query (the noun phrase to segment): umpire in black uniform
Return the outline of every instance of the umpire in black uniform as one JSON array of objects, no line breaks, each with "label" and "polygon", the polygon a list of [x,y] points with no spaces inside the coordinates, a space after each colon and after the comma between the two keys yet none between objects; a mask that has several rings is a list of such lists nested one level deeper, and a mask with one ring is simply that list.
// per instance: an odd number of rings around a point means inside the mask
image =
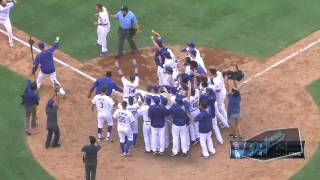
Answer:
[{"label": "umpire in black uniform", "polygon": [[89,136],[90,143],[89,145],[85,145],[82,149],[83,155],[83,160],[85,164],[85,168],[86,180],[95,180],[96,175],[97,159],[97,154],[101,147],[99,144],[95,145],[96,141],[96,138],[93,136]]}]

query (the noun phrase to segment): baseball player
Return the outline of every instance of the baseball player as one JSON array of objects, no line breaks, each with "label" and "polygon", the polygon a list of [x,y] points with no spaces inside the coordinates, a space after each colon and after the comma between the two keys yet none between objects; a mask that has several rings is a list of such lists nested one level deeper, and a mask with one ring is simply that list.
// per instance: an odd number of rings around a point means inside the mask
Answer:
[{"label": "baseball player", "polygon": [[59,37],[56,37],[53,47],[49,48],[50,49],[45,50],[45,45],[43,42],[39,42],[38,47],[40,48],[41,52],[36,56],[34,65],[32,70],[32,74],[36,74],[35,73],[37,70],[40,63],[40,70],[36,81],[38,89],[41,87],[43,77],[45,76],[49,76],[52,83],[54,87],[57,85],[60,87],[59,94],[63,95],[64,96],[66,94],[58,80],[57,81],[55,66],[53,58],[53,54],[56,49],[58,48],[59,44]]},{"label": "baseball player", "polygon": [[203,102],[207,104],[209,111],[210,114],[212,118],[212,124],[215,135],[217,140],[219,144],[223,144],[223,139],[221,135],[220,130],[217,124],[217,120],[215,110],[215,98],[213,89],[209,88],[206,87],[204,90],[205,93],[200,95],[199,102],[199,103]]},{"label": "baseball player", "polygon": [[96,4],[97,20],[97,32],[98,36],[97,45],[100,46],[101,46],[101,51],[100,56],[102,56],[106,55],[108,51],[107,46],[107,36],[110,30],[111,26],[110,24],[108,12],[106,8],[100,4]]},{"label": "baseball player", "polygon": [[[189,118],[187,114],[187,108],[181,96],[177,95],[175,99],[175,102],[168,111],[168,112],[172,117],[173,121],[172,122],[172,133],[173,141],[172,156],[176,156],[179,152],[181,147],[183,155],[186,156],[188,151],[187,142],[187,127],[186,125],[189,120]],[[178,142],[180,141],[181,143]]]},{"label": "baseball player", "polygon": [[93,91],[96,90],[96,94],[100,94],[101,92],[102,87],[105,86],[107,87],[107,91],[106,95],[111,97],[113,90],[120,92],[123,92],[123,90],[116,84],[112,78],[112,73],[109,69],[108,71],[107,69],[106,74],[104,77],[101,77],[94,82],[89,92],[88,97],[89,98],[90,98]]},{"label": "baseball player", "polygon": [[151,121],[148,115],[148,111],[150,106],[151,106],[151,98],[148,96],[146,96],[144,102],[144,104],[138,110],[138,114],[143,117],[143,134],[145,146],[145,151],[146,153],[150,153],[151,151]]},{"label": "baseball player", "polygon": [[16,0],[6,1],[8,0],[0,0],[0,24],[3,24],[8,34],[9,46],[12,47],[14,46],[13,42],[13,38],[12,27],[10,17],[10,11],[13,6],[17,3]]},{"label": "baseball player", "polygon": [[128,103],[127,110],[131,112],[134,118],[134,121],[131,128],[133,133],[133,146],[136,146],[137,145],[138,137],[138,131],[139,127],[138,120],[138,110],[140,106],[138,102],[135,102],[135,100],[133,96],[130,96],[128,99]]},{"label": "baseball player", "polygon": [[125,77],[121,69],[120,68],[118,61],[115,62],[115,67],[117,71],[121,77],[121,80],[123,84],[123,98],[126,100],[131,96],[135,97],[136,93],[136,90],[139,85],[139,81],[138,68],[137,62],[134,58],[132,61],[133,62],[134,70],[134,75],[131,75],[129,80]]},{"label": "baseball player", "polygon": [[[167,114],[167,112],[166,108],[162,105],[160,103],[160,98],[157,96],[153,96],[154,105],[151,105],[148,111],[148,115],[151,121],[151,125],[152,143],[152,150],[154,155],[156,154],[163,155],[165,148],[165,118]],[[159,146],[158,144],[157,142],[159,142]]]},{"label": "baseball player", "polygon": [[191,114],[192,121],[190,121],[190,127],[189,127],[191,139],[192,145],[196,145],[198,142],[200,137],[199,130],[199,123],[198,121],[194,121],[195,118],[200,112],[198,104],[199,104],[199,98],[200,94],[198,89],[192,88],[191,83],[190,81],[188,84],[188,96],[189,110],[190,116]]},{"label": "baseball player", "polygon": [[201,156],[205,159],[207,159],[209,156],[210,153],[212,155],[216,153],[215,149],[214,149],[211,137],[212,133],[212,117],[209,111],[207,104],[203,101],[201,101],[200,104],[200,112],[193,120],[199,122],[200,142],[202,152]]},{"label": "baseball player", "polygon": [[228,122],[227,121],[227,113],[226,113],[224,101],[226,96],[226,90],[223,77],[222,78],[222,74],[218,76],[217,70],[213,68],[212,67],[209,71],[211,76],[212,76],[209,80],[209,87],[213,89],[215,93],[216,97],[216,114],[218,118],[221,122],[223,126],[228,128],[229,126]]},{"label": "baseball player", "polygon": [[[121,108],[119,108],[114,112],[113,117],[117,119],[117,126],[119,137],[122,156],[127,156],[131,155],[129,153],[130,147],[132,143],[133,139],[133,135],[131,127],[134,121],[134,118],[131,112],[127,110],[127,102],[125,101],[124,100],[121,104]],[[127,140],[126,142],[126,138],[127,136]]]},{"label": "baseball player", "polygon": [[111,97],[110,97],[106,95],[107,91],[107,87],[105,85],[103,88],[102,86],[101,94],[97,94],[92,100],[92,111],[94,110],[94,106],[96,106],[98,112],[97,116],[98,122],[97,128],[98,126],[98,139],[100,142],[103,138],[102,132],[105,121],[108,125],[107,132],[106,140],[109,141],[113,140],[112,139],[112,129],[113,125],[112,114],[112,109],[115,103],[114,102]]},{"label": "baseball player", "polygon": [[196,48],[196,44],[193,42],[189,42],[185,44],[188,46],[180,51],[183,52],[187,52],[189,58],[190,56],[191,60],[195,61],[203,68],[206,73],[207,71],[207,69],[206,68],[203,60],[198,49]]}]

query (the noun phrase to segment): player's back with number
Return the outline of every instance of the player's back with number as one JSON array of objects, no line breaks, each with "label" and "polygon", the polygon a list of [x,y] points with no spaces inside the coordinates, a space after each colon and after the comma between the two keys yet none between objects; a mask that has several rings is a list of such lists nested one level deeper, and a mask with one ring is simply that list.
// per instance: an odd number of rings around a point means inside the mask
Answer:
[{"label": "player's back with number", "polygon": [[113,117],[117,119],[118,124],[118,128],[130,128],[131,123],[135,121],[134,120],[132,113],[130,111],[121,109],[117,109],[114,114]]},{"label": "player's back with number", "polygon": [[112,111],[112,108],[114,104],[114,101],[110,97],[106,95],[99,94],[97,95],[93,98],[92,103],[96,105],[97,109],[98,112],[101,113],[110,113],[111,115]]}]

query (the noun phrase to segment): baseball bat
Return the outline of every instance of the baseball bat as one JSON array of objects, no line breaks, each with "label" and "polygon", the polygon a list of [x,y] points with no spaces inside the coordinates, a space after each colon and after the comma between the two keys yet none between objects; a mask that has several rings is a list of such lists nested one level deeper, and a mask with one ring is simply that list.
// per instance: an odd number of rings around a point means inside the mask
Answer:
[{"label": "baseball bat", "polygon": [[[30,34],[29,36],[29,40],[28,40],[30,47],[31,54],[31,58],[33,66],[35,65],[33,51],[33,47],[34,41],[31,36]],[[33,74],[34,78],[35,79],[36,79],[35,74]]]}]

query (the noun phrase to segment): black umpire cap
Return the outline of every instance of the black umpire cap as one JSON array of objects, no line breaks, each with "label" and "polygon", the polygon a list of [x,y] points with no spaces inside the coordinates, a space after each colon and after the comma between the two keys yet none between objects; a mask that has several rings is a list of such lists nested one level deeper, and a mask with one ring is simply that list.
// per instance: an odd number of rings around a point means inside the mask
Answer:
[{"label": "black umpire cap", "polygon": [[124,5],[121,7],[122,12],[123,11],[128,11],[128,6]]}]

